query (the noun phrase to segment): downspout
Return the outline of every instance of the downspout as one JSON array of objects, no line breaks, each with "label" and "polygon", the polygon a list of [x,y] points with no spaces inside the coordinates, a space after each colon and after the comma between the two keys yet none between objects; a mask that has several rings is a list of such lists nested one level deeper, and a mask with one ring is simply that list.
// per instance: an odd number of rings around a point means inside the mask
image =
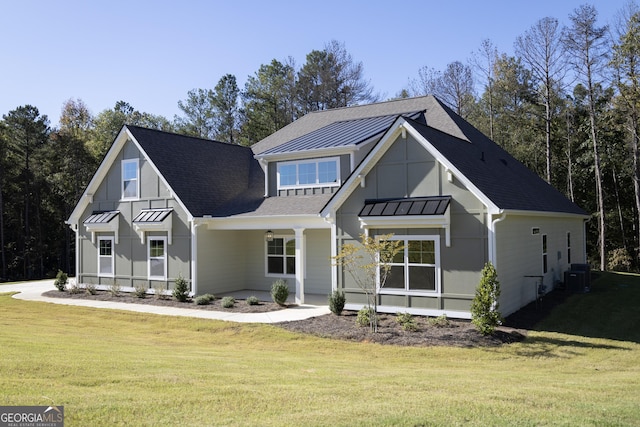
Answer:
[{"label": "downspout", "polygon": [[191,277],[192,291],[194,296],[197,295],[197,252],[197,228],[203,223],[197,223],[195,217],[191,223],[191,232],[192,236],[191,241]]},{"label": "downspout", "polygon": [[79,224],[75,223],[72,228],[75,232],[75,244],[76,248],[75,253],[76,251],[75,268],[75,274],[76,284],[78,287],[80,283],[79,280],[80,273],[81,257],[82,257],[80,241]]},{"label": "downspout", "polygon": [[503,221],[506,217],[507,213],[501,210],[499,216],[493,219],[490,224],[489,229],[488,243],[489,249],[489,261],[497,270],[497,249],[496,234],[495,232],[497,223]]},{"label": "downspout", "polygon": [[74,247],[75,245],[75,262],[74,260],[75,268],[75,279],[76,285],[80,285],[79,278],[79,269],[81,253],[80,254],[79,231],[79,223],[73,223],[65,222],[74,233],[75,237]]},{"label": "downspout", "polygon": [[269,172],[268,163],[264,158],[261,158],[257,159],[264,173],[264,189],[265,187],[264,198],[269,197]]},{"label": "downspout", "polygon": [[588,218],[583,220],[583,226],[582,233],[583,231],[582,241],[582,245],[583,259],[585,264],[588,264],[587,251],[586,243],[587,241],[587,231],[586,233],[587,223],[588,223],[590,219]]},{"label": "downspout", "polygon": [[338,274],[338,270],[337,266],[334,261],[336,256],[338,255],[337,232],[337,227],[334,221],[330,221],[331,227],[330,231],[331,235],[331,257],[332,261],[331,266],[331,280],[332,292],[337,290],[338,282],[337,278]]}]

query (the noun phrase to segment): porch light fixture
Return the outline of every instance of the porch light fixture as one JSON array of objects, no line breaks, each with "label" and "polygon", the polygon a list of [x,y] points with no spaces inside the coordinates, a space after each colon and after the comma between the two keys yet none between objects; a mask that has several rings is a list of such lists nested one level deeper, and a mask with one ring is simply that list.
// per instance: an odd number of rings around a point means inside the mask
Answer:
[{"label": "porch light fixture", "polygon": [[268,243],[269,242],[273,241],[274,235],[272,231],[270,230],[268,230],[265,234],[265,239]]}]

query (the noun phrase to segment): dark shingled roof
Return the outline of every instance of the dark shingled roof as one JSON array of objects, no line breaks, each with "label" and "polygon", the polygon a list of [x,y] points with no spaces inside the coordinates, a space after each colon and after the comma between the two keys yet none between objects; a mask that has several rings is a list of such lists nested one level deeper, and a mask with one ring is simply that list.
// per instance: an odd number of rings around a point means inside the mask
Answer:
[{"label": "dark shingled roof", "polygon": [[144,151],[191,214],[196,217],[215,214],[216,210],[249,192],[250,181],[265,181],[262,171],[250,148],[134,126],[126,126]]},{"label": "dark shingled roof", "polygon": [[474,127],[440,102],[441,109],[449,115],[469,140],[463,140],[408,118],[409,123],[487,197],[500,209],[565,213],[586,215],[586,212],[575,204]]},{"label": "dark shingled roof", "polygon": [[[584,211],[434,97],[433,96],[311,113],[263,140],[251,148],[132,126],[126,126],[171,188],[194,217],[206,216],[221,217],[236,215],[253,216],[318,214],[330,199],[331,195],[300,197],[264,197],[264,173],[254,155],[283,153],[357,144],[374,136],[381,134],[402,116],[458,170],[500,209],[565,213],[587,215]],[[399,201],[377,201],[384,204],[381,212],[402,207],[416,210],[420,203],[409,206]],[[91,220],[105,220],[91,216]]]}]

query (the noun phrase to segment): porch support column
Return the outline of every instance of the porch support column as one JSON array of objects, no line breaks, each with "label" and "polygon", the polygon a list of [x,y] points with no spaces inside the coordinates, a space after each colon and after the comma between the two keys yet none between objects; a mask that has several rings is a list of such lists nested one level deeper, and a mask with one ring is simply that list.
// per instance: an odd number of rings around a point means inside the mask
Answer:
[{"label": "porch support column", "polygon": [[305,257],[304,242],[303,238],[304,236],[304,228],[294,228],[295,236],[295,269],[296,273],[295,277],[296,281],[296,291],[295,300],[296,304],[304,304],[304,279],[305,275],[304,268],[305,263],[304,261]]}]

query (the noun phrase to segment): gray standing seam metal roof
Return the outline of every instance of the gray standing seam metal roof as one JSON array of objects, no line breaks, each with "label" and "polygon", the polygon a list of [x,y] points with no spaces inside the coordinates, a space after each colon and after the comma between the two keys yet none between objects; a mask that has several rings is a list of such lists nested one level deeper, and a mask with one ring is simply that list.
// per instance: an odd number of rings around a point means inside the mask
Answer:
[{"label": "gray standing seam metal roof", "polygon": [[444,215],[450,203],[451,196],[435,196],[431,197],[425,197],[405,198],[378,200],[366,200],[364,206],[358,215],[359,217],[380,216],[401,216],[424,215]]},{"label": "gray standing seam metal roof", "polygon": [[394,115],[397,116],[418,111],[425,111],[427,124],[444,132],[463,139],[467,138],[451,119],[449,115],[440,108],[440,102],[434,97],[430,95],[421,97],[401,99],[369,104],[318,111],[309,113],[253,145],[252,149],[254,153],[259,155],[269,150],[336,122],[359,119]]},{"label": "gray standing seam metal roof", "polygon": [[172,209],[168,208],[161,209],[145,209],[141,210],[139,214],[131,221],[134,223],[148,223],[161,222],[165,219],[172,213]]},{"label": "gray standing seam metal roof", "polygon": [[95,211],[82,222],[85,224],[104,224],[108,223],[118,215],[120,211]]},{"label": "gray standing seam metal roof", "polygon": [[[295,139],[262,152],[260,155],[266,155],[305,151],[309,150],[357,145],[377,135],[383,134],[397,118],[399,114],[388,115],[380,116],[334,122]],[[422,111],[415,111],[404,114],[411,118],[416,119]]]}]

